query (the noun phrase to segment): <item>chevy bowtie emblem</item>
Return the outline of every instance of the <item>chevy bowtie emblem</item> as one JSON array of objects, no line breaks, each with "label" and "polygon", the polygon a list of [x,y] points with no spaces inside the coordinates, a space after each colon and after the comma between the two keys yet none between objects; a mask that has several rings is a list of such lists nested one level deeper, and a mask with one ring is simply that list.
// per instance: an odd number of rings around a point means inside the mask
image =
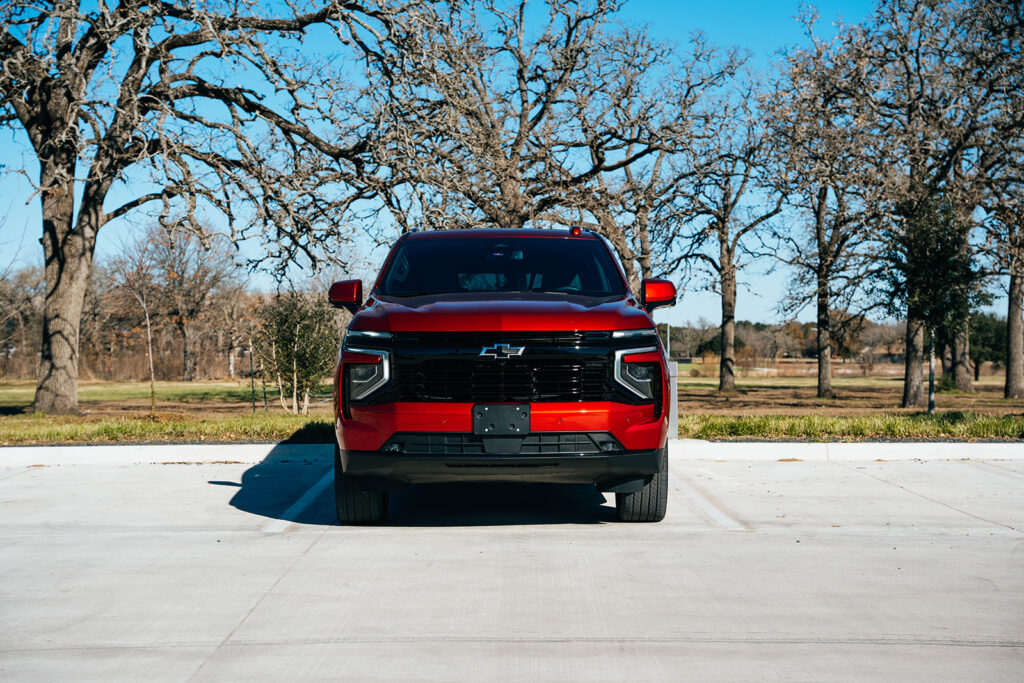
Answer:
[{"label": "chevy bowtie emblem", "polygon": [[479,355],[482,357],[491,357],[500,360],[505,360],[511,357],[523,355],[522,354],[526,347],[514,347],[507,344],[498,344],[491,346],[483,347]]}]

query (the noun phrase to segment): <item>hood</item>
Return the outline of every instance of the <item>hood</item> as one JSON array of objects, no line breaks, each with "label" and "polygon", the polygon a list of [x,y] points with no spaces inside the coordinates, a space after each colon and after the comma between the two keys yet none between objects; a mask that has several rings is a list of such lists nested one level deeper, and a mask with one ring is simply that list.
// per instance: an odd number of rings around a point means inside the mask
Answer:
[{"label": "hood", "polygon": [[401,332],[454,331],[575,331],[636,329],[654,327],[651,317],[630,298],[613,300],[549,294],[535,294],[496,298],[493,294],[469,294],[456,297],[425,296],[383,300],[372,295],[350,324],[349,329]]}]

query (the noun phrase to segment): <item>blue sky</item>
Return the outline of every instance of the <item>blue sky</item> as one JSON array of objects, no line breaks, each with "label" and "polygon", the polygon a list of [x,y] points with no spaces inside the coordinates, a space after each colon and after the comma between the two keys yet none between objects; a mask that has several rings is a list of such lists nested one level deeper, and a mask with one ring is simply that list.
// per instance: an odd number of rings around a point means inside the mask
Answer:
[{"label": "blue sky", "polygon": [[[778,49],[804,42],[802,27],[795,18],[802,4],[795,0],[719,0],[712,2],[660,2],[656,0],[630,0],[620,14],[621,20],[633,25],[644,24],[658,38],[683,43],[694,30],[701,30],[718,46],[738,46],[749,50],[755,67],[766,69]],[[34,199],[26,206],[25,199],[31,191],[29,184],[13,173],[0,180],[0,209],[7,218],[0,227],[0,268],[14,260],[18,263],[40,263],[38,200]],[[749,287],[740,290],[737,313],[740,319],[772,321],[777,320],[776,306],[783,293],[788,275],[781,271],[768,276],[750,270],[741,278]],[[676,324],[703,317],[715,322],[719,317],[720,309],[717,295],[688,288],[682,291],[676,308],[658,311],[658,319]],[[820,33],[830,34],[835,20],[857,23],[871,12],[874,3],[866,0],[844,0],[818,3]],[[5,129],[0,132],[0,161],[9,169],[18,167],[26,158],[33,167],[31,151],[26,149],[23,136]],[[107,225],[99,236],[98,257],[102,258],[116,252],[133,228],[128,222]],[[371,255],[370,262],[380,261],[384,253]],[[810,320],[810,310],[801,317]]]}]

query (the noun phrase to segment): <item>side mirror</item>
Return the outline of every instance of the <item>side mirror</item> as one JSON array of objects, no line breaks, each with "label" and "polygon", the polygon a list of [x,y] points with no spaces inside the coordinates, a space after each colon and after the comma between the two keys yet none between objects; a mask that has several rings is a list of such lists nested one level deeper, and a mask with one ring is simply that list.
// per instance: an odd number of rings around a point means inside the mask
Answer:
[{"label": "side mirror", "polygon": [[346,280],[333,283],[329,289],[328,296],[329,303],[336,308],[344,308],[353,313],[361,306],[363,301],[361,280]]},{"label": "side mirror", "polygon": [[649,278],[642,281],[641,285],[640,302],[644,309],[650,313],[656,308],[664,306],[670,306],[675,304],[677,293],[674,285],[670,280]]}]

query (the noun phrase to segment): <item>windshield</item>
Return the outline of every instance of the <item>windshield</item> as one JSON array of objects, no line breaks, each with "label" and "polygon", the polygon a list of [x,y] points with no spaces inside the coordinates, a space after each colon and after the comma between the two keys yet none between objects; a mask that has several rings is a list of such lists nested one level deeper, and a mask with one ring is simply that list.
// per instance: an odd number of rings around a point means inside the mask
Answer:
[{"label": "windshield", "polygon": [[405,240],[400,244],[381,283],[380,294],[396,297],[457,293],[515,293],[546,292],[598,297],[621,296],[625,294],[625,285],[611,256],[603,244],[597,239],[538,237],[496,237],[449,237]]}]

